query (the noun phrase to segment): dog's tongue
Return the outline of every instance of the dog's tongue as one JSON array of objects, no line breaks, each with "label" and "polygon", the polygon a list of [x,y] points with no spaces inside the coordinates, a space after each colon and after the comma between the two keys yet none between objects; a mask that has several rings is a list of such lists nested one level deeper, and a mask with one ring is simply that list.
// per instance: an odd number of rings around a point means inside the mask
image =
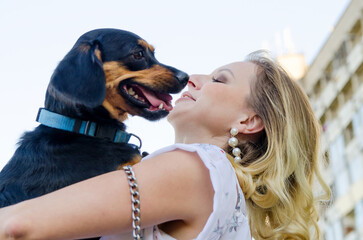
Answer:
[{"label": "dog's tongue", "polygon": [[170,101],[172,100],[172,96],[168,94],[159,93],[155,93],[151,91],[141,87],[139,87],[142,91],[144,95],[150,103],[154,108],[152,109],[158,108],[162,102],[163,106],[163,108],[168,111],[171,111],[173,107],[171,106]]}]

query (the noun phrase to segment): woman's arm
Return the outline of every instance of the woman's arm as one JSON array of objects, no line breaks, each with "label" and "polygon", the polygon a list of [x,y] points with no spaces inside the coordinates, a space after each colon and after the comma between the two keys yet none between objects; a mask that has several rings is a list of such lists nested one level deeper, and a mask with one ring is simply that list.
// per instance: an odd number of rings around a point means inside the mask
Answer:
[{"label": "woman's arm", "polygon": [[[131,207],[131,197],[128,183],[124,171],[115,171],[73,185],[35,199],[31,200],[0,210],[0,239],[72,239],[112,234],[130,231],[132,230]],[[141,223],[143,228],[165,222],[178,219],[188,222],[199,221],[202,216],[205,222],[213,209],[213,190],[208,171],[196,153],[192,153],[178,150],[162,154],[133,166],[139,187],[141,210]]]}]

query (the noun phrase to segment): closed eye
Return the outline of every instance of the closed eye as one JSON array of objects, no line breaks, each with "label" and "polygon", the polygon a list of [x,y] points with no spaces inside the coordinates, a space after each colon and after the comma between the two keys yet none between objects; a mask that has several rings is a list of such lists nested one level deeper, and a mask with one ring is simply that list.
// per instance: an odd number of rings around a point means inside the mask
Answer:
[{"label": "closed eye", "polygon": [[212,80],[213,82],[224,83],[218,79],[214,77],[212,77]]}]

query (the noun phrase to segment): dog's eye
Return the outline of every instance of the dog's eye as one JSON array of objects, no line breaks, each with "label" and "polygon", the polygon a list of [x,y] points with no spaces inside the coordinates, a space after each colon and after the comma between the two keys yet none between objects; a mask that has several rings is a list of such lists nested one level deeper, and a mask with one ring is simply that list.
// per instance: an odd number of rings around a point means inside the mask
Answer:
[{"label": "dog's eye", "polygon": [[137,60],[139,60],[143,58],[144,56],[144,52],[142,51],[138,51],[140,52],[133,53],[133,57]]}]

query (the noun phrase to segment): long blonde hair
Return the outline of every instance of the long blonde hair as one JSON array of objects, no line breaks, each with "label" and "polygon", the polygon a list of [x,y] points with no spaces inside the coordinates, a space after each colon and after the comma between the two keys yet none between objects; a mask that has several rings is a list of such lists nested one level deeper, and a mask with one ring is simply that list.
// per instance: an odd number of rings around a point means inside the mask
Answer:
[{"label": "long blonde hair", "polygon": [[250,54],[246,60],[257,65],[256,81],[252,81],[249,102],[250,106],[262,120],[265,128],[263,135],[258,142],[245,142],[240,145],[242,152],[242,164],[237,164],[231,161],[235,169],[240,184],[245,194],[252,236],[256,239],[311,239],[311,229],[315,230],[315,239],[321,238],[318,223],[318,212],[316,204],[318,199],[313,193],[314,182],[319,183],[327,200],[331,197],[329,188],[322,178],[319,168],[319,163],[323,156],[319,151],[320,126],[315,117],[307,97],[298,84],[291,79],[282,67],[265,55],[265,52],[259,51]]}]

